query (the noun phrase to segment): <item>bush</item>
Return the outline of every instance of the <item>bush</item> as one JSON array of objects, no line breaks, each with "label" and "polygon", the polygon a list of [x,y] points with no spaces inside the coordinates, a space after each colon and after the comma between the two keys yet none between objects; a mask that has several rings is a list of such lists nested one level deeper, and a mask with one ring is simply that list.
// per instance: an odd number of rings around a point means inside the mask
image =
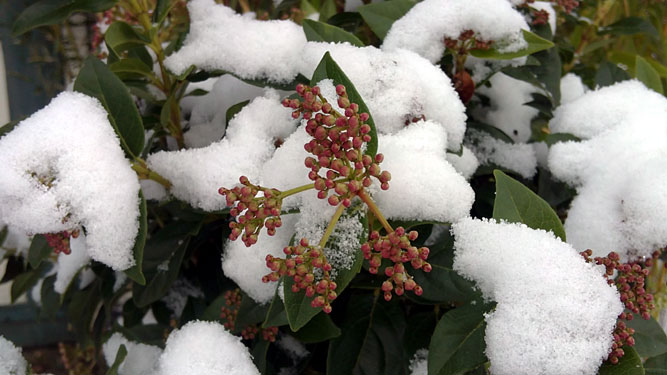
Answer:
[{"label": "bush", "polygon": [[[12,280],[12,300],[27,292],[48,318],[64,310],[76,341],[63,351],[70,374],[83,365],[108,374],[318,374],[656,374],[667,369],[667,337],[663,330],[667,299],[663,250],[667,246],[666,101],[663,90],[667,69],[664,2],[475,0],[307,1],[189,0],[41,1],[25,9],[12,26],[17,36],[39,27],[55,27],[76,11],[96,14],[91,45],[94,56],[83,61],[71,87],[34,115],[0,129],[0,224],[4,222],[2,255],[9,263],[3,282]],[[12,348],[9,372],[26,361]]]}]

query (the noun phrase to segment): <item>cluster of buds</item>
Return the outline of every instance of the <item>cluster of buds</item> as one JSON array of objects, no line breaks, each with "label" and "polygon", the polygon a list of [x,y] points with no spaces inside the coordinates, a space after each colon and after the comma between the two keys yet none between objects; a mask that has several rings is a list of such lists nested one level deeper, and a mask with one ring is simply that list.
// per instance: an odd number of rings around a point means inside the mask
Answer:
[{"label": "cluster of buds", "polygon": [[[330,275],[332,267],[325,257],[322,249],[318,246],[311,246],[306,238],[302,238],[297,246],[288,246],[283,249],[286,259],[273,257],[269,253],[266,257],[266,265],[272,272],[263,277],[262,282],[278,281],[283,276],[293,278],[292,292],[297,293],[304,289],[306,297],[314,297],[310,305],[315,308],[321,307],[326,314],[332,311],[331,303],[337,296],[335,290],[337,286],[335,282],[331,280]],[[316,278],[316,274],[321,275]]]},{"label": "cluster of buds", "polygon": [[369,270],[370,273],[377,274],[382,263],[382,259],[387,259],[391,261],[393,265],[385,267],[384,274],[389,278],[381,284],[385,300],[389,301],[392,297],[392,291],[399,296],[404,294],[405,290],[412,291],[417,295],[421,295],[423,291],[421,287],[414,281],[413,277],[406,272],[404,264],[409,262],[414,269],[421,269],[425,272],[430,272],[432,268],[426,260],[429,254],[429,250],[426,246],[419,249],[411,245],[411,241],[416,240],[418,234],[415,230],[406,233],[403,227],[399,227],[385,236],[381,236],[376,230],[371,233],[369,241],[363,244],[361,248],[364,258],[368,260],[370,265]]},{"label": "cluster of buds", "polygon": [[[391,177],[389,171],[382,171],[379,166],[383,159],[383,154],[378,154],[373,157],[364,153],[364,147],[371,139],[371,126],[366,123],[370,117],[367,113],[359,113],[359,104],[350,102],[344,85],[336,85],[337,104],[345,113],[339,114],[326,99],[322,97],[318,86],[310,87],[299,83],[295,89],[302,99],[285,99],[282,105],[293,109],[292,116],[298,118],[302,116],[306,122],[305,131],[314,138],[304,145],[304,149],[314,156],[305,158],[305,167],[310,168],[309,177],[313,182],[320,199],[327,199],[331,205],[336,206],[341,203],[348,208],[352,198],[364,188],[372,185],[371,177],[378,178],[382,190],[388,190]],[[321,175],[321,169],[327,170]],[[328,196],[333,190],[334,194]]]},{"label": "cluster of buds", "polygon": [[67,255],[71,253],[70,242],[70,238],[78,238],[80,231],[77,229],[70,231],[65,231],[54,233],[44,234],[45,237],[49,246],[53,249],[56,254],[63,253]]},{"label": "cluster of buds", "polygon": [[576,8],[579,6],[579,1],[575,0],[557,0],[556,2],[565,12],[569,14],[570,13]]},{"label": "cluster of buds", "polygon": [[[221,309],[220,318],[224,321],[223,325],[230,331],[235,331],[235,324],[239,309],[241,305],[242,297],[240,291],[237,287],[236,289],[225,292],[224,296],[225,300],[225,304]],[[278,331],[278,327],[261,328],[256,324],[254,325],[249,325],[240,331],[242,339],[251,340],[258,336],[256,335],[261,332],[263,341],[275,342]]]},{"label": "cluster of buds", "polygon": [[[260,186],[251,184],[246,176],[241,176],[240,179],[241,186],[237,186],[230,190],[223,187],[219,188],[219,194],[226,196],[226,203],[228,207],[232,207],[230,210],[230,215],[236,218],[236,221],[230,222],[229,226],[231,230],[229,237],[232,241],[241,237],[246,246],[250,246],[256,243],[260,231],[263,227],[267,227],[267,234],[272,236],[282,224],[280,213],[282,202],[281,192],[275,189],[264,188]],[[261,191],[263,196],[257,196]]]},{"label": "cluster of buds", "polygon": [[[605,267],[605,277],[610,285],[615,284],[620,293],[620,298],[624,305],[627,312],[621,313],[613,335],[614,341],[608,360],[615,365],[624,354],[622,345],[634,346],[635,341],[633,337],[634,329],[627,327],[624,321],[632,320],[635,313],[646,320],[650,319],[650,310],[654,309],[654,296],[645,289],[645,281],[650,271],[654,259],[648,259],[642,262],[638,261],[625,263],[621,263],[619,254],[611,252],[605,257],[596,257],[591,260],[592,252],[590,249],[581,253],[587,262],[594,262]],[[653,258],[658,258],[659,252],[653,253]],[[617,276],[614,281],[613,277],[617,271]]]},{"label": "cluster of buds", "polygon": [[472,30],[465,30],[460,33],[458,37],[456,38],[445,37],[444,42],[445,46],[452,51],[460,55],[465,55],[471,50],[486,50],[490,48],[493,42],[494,41],[486,41],[475,38],[475,32]]}]

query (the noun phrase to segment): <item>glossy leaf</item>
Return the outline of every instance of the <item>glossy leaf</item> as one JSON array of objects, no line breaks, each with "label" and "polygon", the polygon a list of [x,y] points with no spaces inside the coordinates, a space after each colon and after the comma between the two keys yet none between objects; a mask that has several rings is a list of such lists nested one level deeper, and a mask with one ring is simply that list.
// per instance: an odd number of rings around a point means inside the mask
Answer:
[{"label": "glossy leaf", "polygon": [[371,113],[353,84],[338,65],[333,59],[328,51],[326,52],[314,72],[310,83],[312,87],[322,80],[327,79],[332,79],[335,85],[341,84],[345,86],[347,91],[348,97],[350,101],[359,105],[359,113],[368,113],[369,117],[367,124],[371,126],[371,130],[368,134],[371,136],[371,140],[368,144],[365,153],[374,157],[377,152],[378,143],[376,127]]},{"label": "glossy leaf", "polygon": [[645,370],[646,375],[667,375],[667,353],[647,359],[643,366]]},{"label": "glossy leaf", "polygon": [[634,348],[640,357],[655,357],[667,353],[667,336],[658,322],[653,318],[646,320],[635,314],[634,319],[631,321],[627,322],[627,326],[634,329],[635,333],[633,336],[635,340],[635,344]]},{"label": "glossy leaf", "polygon": [[49,257],[53,253],[53,249],[49,245],[44,235],[38,234],[34,236],[28,251],[28,259],[31,267],[34,269],[38,268],[41,262]]},{"label": "glossy leaf", "polygon": [[320,21],[325,22],[331,17],[337,13],[337,9],[334,0],[321,0],[321,5],[319,9],[320,16],[319,19]]},{"label": "glossy leaf", "polygon": [[598,375],[644,375],[645,371],[641,359],[637,353],[632,347],[624,346],[623,350],[625,354],[616,365],[611,364],[607,362],[603,363],[599,370]]},{"label": "glossy leaf", "polygon": [[569,133],[552,133],[545,136],[544,142],[549,146],[551,146],[557,143],[562,142],[573,141],[577,142],[581,141],[581,139]]},{"label": "glossy leaf", "polygon": [[151,68],[139,59],[135,58],[129,58],[120,60],[109,65],[109,69],[114,73],[122,77],[123,74],[128,75],[132,74],[138,76],[149,77],[153,74]]},{"label": "glossy leaf", "polygon": [[628,17],[619,20],[608,26],[600,29],[598,33],[602,35],[606,34],[619,35],[630,35],[642,33],[648,35],[655,37],[659,37],[659,34],[655,27],[647,20],[639,17]]},{"label": "glossy leaf", "polygon": [[596,86],[603,87],[612,85],[615,83],[630,79],[629,74],[624,70],[619,67],[616,64],[606,61],[601,63],[597,72],[595,76],[595,82]]},{"label": "glossy leaf", "polygon": [[336,338],[341,335],[341,330],[334,323],[330,316],[321,311],[303,327],[297,331],[292,333],[292,335],[304,344],[308,344],[320,342]]},{"label": "glossy leaf", "polygon": [[389,30],[394,22],[405,15],[417,2],[412,0],[392,0],[390,1],[378,2],[361,6],[357,10],[374,33],[382,40],[385,38]]},{"label": "glossy leaf", "polygon": [[261,375],[267,374],[267,364],[268,366],[267,358],[268,350],[271,343],[272,342],[261,339],[257,340],[251,351],[252,358],[255,365],[259,371]]},{"label": "glossy leaf", "polygon": [[42,262],[38,268],[22,273],[15,277],[12,283],[10,291],[11,303],[14,303],[17,299],[31,288],[37,283],[39,279],[43,277],[46,272],[51,268],[51,264],[48,262]]},{"label": "glossy leaf", "polygon": [[641,81],[649,88],[661,94],[664,94],[662,83],[660,76],[650,63],[649,63],[641,56],[637,55],[635,65],[635,77]]},{"label": "glossy leaf", "polygon": [[268,304],[258,304],[253,299],[242,292],[242,297],[241,302],[235,322],[235,332],[239,333],[248,326],[263,322],[270,307]]},{"label": "glossy leaf", "polygon": [[54,286],[56,278],[56,275],[52,275],[47,277],[43,280],[40,292],[41,301],[40,302],[41,306],[40,317],[51,319],[55,317],[61,305],[61,296],[54,290]]},{"label": "glossy leaf", "polygon": [[116,355],[114,362],[112,364],[109,369],[106,373],[106,375],[118,375],[118,372],[119,368],[125,359],[128,353],[126,348],[124,344],[121,344],[118,349]]},{"label": "glossy leaf", "polygon": [[448,311],[439,321],[432,336],[429,348],[428,361],[428,373],[434,375],[452,375],[463,374],[476,368],[487,361],[484,351],[485,347],[484,337],[485,325],[484,314],[487,310],[488,306],[478,303],[474,305],[468,305]]},{"label": "glossy leaf", "polygon": [[141,117],[134,102],[126,86],[109,69],[105,64],[93,57],[89,57],[84,63],[74,84],[74,90],[96,98],[100,101],[107,111],[110,122],[119,136],[123,148],[132,156],[139,155],[143,149],[144,143],[144,130]]},{"label": "glossy leaf", "polygon": [[168,16],[169,12],[176,3],[175,1],[169,0],[157,0],[156,2],[155,9],[152,16],[152,21],[156,24],[160,25],[166,18]]},{"label": "glossy leaf", "polygon": [[474,57],[486,59],[504,60],[517,58],[533,54],[540,51],[546,50],[553,47],[554,43],[531,32],[526,30],[522,30],[524,39],[528,45],[524,48],[514,52],[501,52],[497,49],[492,47],[486,50],[473,49],[469,52]]},{"label": "glossy leaf", "polygon": [[136,264],[124,272],[131,279],[140,284],[145,286],[146,280],[142,271],[143,257],[144,250],[147,234],[147,205],[142,191],[140,189],[139,194],[139,209],[140,213],[139,222],[139,229],[136,237],[135,238],[135,242],[132,253]]},{"label": "glossy leaf", "polygon": [[497,220],[505,220],[509,222],[522,223],[534,229],[543,229],[547,231],[551,231],[558,237],[565,241],[565,231],[559,218],[549,204],[536,194],[519,182],[499,170],[495,170],[494,175],[496,182],[496,194],[493,212],[493,218]]},{"label": "glossy leaf", "polygon": [[262,325],[263,328],[267,328],[273,326],[281,326],[289,324],[284,304],[281,299],[276,292],[276,294],[273,299],[270,305],[268,310],[264,321]]},{"label": "glossy leaf", "polygon": [[321,22],[305,19],[304,19],[302,24],[307,40],[318,42],[332,42],[339,43],[348,42],[353,45],[361,47],[365,45],[356,36],[340,28]]},{"label": "glossy leaf", "polygon": [[406,326],[405,319],[396,299],[386,303],[379,293],[374,295],[352,295],[345,318],[342,324],[342,335],[330,342],[327,361],[327,375],[370,374],[401,375],[406,374],[406,366],[407,359],[403,348],[402,341]]},{"label": "glossy leaf", "polygon": [[21,12],[15,21],[12,27],[12,35],[16,37],[36,27],[61,23],[71,14],[75,12],[100,12],[110,8],[116,4],[117,0],[42,0],[34,3]]},{"label": "glossy leaf", "polygon": [[105,41],[108,47],[114,50],[118,54],[131,48],[138,47],[142,47],[150,42],[150,41],[140,34],[138,30],[126,23],[121,21],[116,21],[111,24],[105,33]]}]

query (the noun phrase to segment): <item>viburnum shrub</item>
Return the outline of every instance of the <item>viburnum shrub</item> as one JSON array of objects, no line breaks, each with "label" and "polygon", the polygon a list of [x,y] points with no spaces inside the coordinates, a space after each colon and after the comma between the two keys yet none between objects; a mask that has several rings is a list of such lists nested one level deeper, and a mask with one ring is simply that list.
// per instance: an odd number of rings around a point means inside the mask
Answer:
[{"label": "viburnum shrub", "polygon": [[[9,282],[12,303],[24,296],[42,319],[67,318],[68,335],[55,338],[63,367],[71,374],[170,375],[197,374],[313,374],[466,375],[659,374],[667,369],[667,243],[666,146],[667,10],[663,1],[403,0],[375,1],[343,0],[264,1],[230,0],[40,0],[13,15],[13,39],[35,51],[55,51],[34,61],[52,61],[63,91],[33,114],[12,113],[14,121],[0,128],[0,257],[7,264],[1,282]],[[0,375],[59,371],[29,364],[14,343],[22,339],[0,329]],[[44,40],[54,44],[42,49],[30,43]]]}]

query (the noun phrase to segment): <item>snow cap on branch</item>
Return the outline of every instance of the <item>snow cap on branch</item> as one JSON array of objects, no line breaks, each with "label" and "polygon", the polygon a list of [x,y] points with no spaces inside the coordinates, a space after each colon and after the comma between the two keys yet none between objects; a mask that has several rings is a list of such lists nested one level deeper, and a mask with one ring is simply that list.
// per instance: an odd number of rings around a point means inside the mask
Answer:
[{"label": "snow cap on branch", "polygon": [[127,340],[121,333],[115,333],[103,344],[103,353],[106,363],[110,366],[114,363],[119,347],[123,344],[127,351],[127,355],[121,364],[118,369],[118,375],[154,375],[156,370],[157,363],[162,351],[159,347],[135,342]]},{"label": "snow cap on branch", "polygon": [[0,211],[0,220],[29,233],[52,233],[84,227],[86,235],[86,249],[91,258],[118,270],[127,269],[134,264],[132,251],[139,226],[139,182],[120,146],[119,141],[107,117],[107,112],[97,100],[83,94],[65,91],[55,98],[49,105],[18,124],[16,128],[0,140]]},{"label": "snow cap on branch", "polygon": [[496,309],[486,316],[486,354],[491,361],[491,373],[501,375],[538,374],[542,375],[579,374],[596,374],[599,366],[607,356],[613,342],[612,334],[618,315],[624,310],[617,289],[607,284],[600,269],[585,260],[573,247],[557,238],[550,232],[532,229],[522,224],[501,223],[467,218],[451,226],[455,241],[454,269],[466,278],[475,281],[485,298],[497,302]]}]

